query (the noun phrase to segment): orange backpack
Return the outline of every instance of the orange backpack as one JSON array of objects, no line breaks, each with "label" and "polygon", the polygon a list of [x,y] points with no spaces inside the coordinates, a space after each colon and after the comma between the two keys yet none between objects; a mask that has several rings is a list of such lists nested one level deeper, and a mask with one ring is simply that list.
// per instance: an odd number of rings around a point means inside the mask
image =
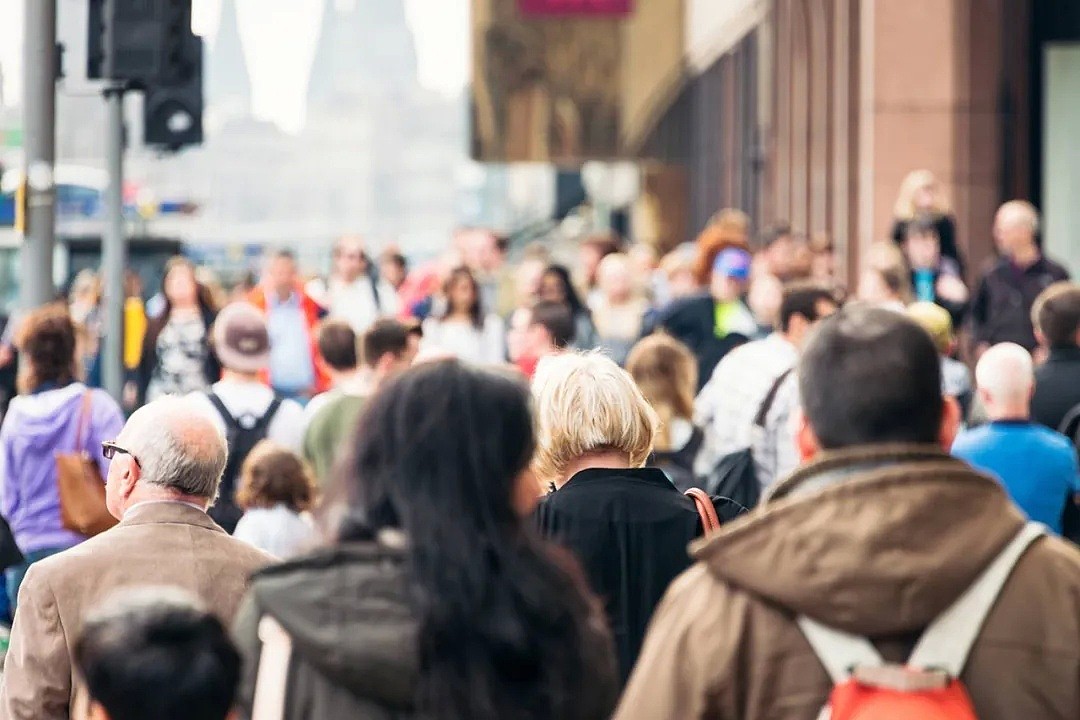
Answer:
[{"label": "orange backpack", "polygon": [[1016,563],[1028,546],[1046,531],[1042,525],[1030,522],[956,601],[931,623],[918,642],[906,666],[886,664],[869,640],[825,626],[805,616],[798,617],[798,624],[835,684],[818,720],[977,720],[973,704],[960,676],[968,656],[985,620]]}]

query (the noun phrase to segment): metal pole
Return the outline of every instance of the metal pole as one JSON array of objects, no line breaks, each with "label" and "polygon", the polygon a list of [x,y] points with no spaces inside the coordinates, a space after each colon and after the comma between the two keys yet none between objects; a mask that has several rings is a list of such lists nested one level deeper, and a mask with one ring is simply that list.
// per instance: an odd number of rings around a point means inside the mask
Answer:
[{"label": "metal pole", "polygon": [[31,308],[50,301],[54,295],[53,274],[53,255],[55,224],[55,194],[54,175],[55,153],[55,86],[57,74],[56,27],[57,0],[24,0],[23,119],[26,191],[26,226],[21,258],[21,304],[23,308]]},{"label": "metal pole", "polygon": [[126,262],[126,243],[122,201],[124,136],[123,87],[115,87],[105,91],[107,107],[107,136],[106,153],[109,182],[105,200],[108,221],[103,239],[101,269],[103,276],[105,295],[104,301],[105,317],[102,351],[103,386],[116,401],[121,402],[124,379],[123,366],[124,274]]}]

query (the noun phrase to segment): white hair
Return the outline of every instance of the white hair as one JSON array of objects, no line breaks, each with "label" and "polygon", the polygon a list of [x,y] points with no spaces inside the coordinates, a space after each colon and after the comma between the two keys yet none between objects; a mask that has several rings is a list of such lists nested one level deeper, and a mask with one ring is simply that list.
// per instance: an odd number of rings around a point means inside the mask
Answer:
[{"label": "white hair", "polygon": [[979,388],[997,403],[1013,403],[1026,402],[1034,385],[1034,376],[1033,363],[1030,353],[1022,347],[1013,343],[1002,343],[992,347],[983,354],[976,367],[976,381]]},{"label": "white hair", "polygon": [[228,450],[225,438],[209,418],[189,400],[169,395],[146,405],[133,414],[117,441],[137,458],[141,471],[141,482],[175,490],[183,494],[211,499],[216,498],[220,481],[227,461]]},{"label": "white hair", "polygon": [[594,353],[565,353],[545,358],[538,366],[532,387],[536,404],[537,436],[536,472],[544,480],[557,480],[574,460],[593,452],[612,451],[626,453],[631,467],[641,467],[652,450],[659,424],[657,415],[629,374],[605,355]]}]

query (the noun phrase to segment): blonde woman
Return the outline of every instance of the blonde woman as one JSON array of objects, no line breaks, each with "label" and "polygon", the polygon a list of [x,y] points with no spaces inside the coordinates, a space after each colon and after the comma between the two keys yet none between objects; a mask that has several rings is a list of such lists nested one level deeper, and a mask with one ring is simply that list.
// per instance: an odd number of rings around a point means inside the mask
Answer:
[{"label": "blonde woman", "polygon": [[[681,493],[660,469],[644,467],[658,435],[659,418],[629,374],[604,355],[567,353],[542,360],[533,383],[537,428],[537,449],[533,471],[553,489],[536,510],[540,531],[572,551],[582,564],[593,591],[604,599],[613,632],[622,680],[626,680],[638,654],[649,618],[670,582],[691,564],[685,546],[704,531],[693,501]],[[723,522],[733,517],[740,508],[722,500],[716,508]]]},{"label": "blonde woman", "polygon": [[909,172],[902,182],[894,208],[894,223],[891,237],[897,245],[902,244],[905,238],[907,225],[918,215],[928,214],[933,216],[942,254],[956,261],[963,275],[964,261],[957,245],[955,221],[941,192],[940,185],[931,171],[922,169]]},{"label": "blonde woman", "polygon": [[681,492],[695,486],[693,467],[704,440],[704,432],[693,423],[694,401],[697,384],[697,364],[693,355],[685,345],[665,334],[659,333],[645,338],[635,345],[628,356],[626,368],[645,397],[659,415],[660,424],[649,465],[661,469]]}]

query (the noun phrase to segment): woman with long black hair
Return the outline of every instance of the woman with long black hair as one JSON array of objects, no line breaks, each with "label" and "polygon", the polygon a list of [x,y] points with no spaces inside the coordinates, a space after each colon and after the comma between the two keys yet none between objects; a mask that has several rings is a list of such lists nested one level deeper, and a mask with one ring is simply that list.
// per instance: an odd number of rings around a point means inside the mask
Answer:
[{"label": "woman with long black hair", "polygon": [[506,358],[506,345],[503,321],[496,315],[487,313],[482,303],[481,288],[473,272],[466,267],[458,267],[451,272],[444,285],[445,310],[423,322],[423,344],[426,348],[447,353],[461,360],[479,364],[501,364]]},{"label": "woman with long black hair", "polygon": [[433,720],[601,720],[611,712],[617,691],[611,641],[600,611],[572,560],[538,539],[522,522],[536,502],[537,485],[528,468],[535,448],[528,390],[515,377],[450,360],[424,364],[404,374],[373,397],[354,434],[356,448],[324,510],[337,530],[331,548],[257,574],[237,622],[237,636],[246,661],[240,704],[256,717],[373,719],[422,717]]}]

